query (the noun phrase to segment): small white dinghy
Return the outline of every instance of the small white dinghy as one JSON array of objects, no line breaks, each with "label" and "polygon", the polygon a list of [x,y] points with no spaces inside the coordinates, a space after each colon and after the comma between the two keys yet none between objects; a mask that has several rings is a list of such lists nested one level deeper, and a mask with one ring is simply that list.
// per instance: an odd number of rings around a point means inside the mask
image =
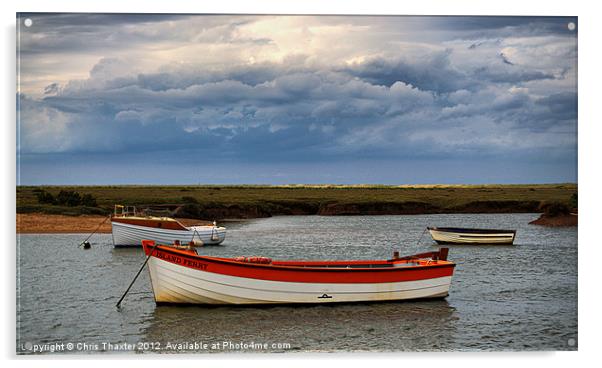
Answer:
[{"label": "small white dinghy", "polygon": [[472,244],[474,245],[485,244],[512,245],[516,235],[516,230],[484,229],[450,227],[427,227],[428,230],[433,239],[439,244]]},{"label": "small white dinghy", "polygon": [[175,242],[186,244],[192,243],[197,246],[206,245],[216,245],[221,243],[225,240],[226,232],[226,228],[217,226],[215,222],[211,225],[185,226],[175,219],[168,217],[145,216],[137,214],[135,207],[131,206],[127,207],[116,205],[114,213],[111,218],[113,243],[115,247],[140,247],[142,240],[146,239],[155,241],[160,244],[172,244]]}]

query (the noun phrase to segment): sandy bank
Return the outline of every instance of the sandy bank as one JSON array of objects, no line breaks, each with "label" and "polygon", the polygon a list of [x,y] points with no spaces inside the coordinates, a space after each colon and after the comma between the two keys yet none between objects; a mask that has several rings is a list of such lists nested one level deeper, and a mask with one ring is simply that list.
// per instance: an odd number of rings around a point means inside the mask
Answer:
[{"label": "sandy bank", "polygon": [[[94,215],[69,216],[61,215],[52,215],[36,213],[18,213],[16,220],[16,231],[21,234],[36,233],[92,233],[107,217]],[[178,218],[180,222],[187,226],[204,223],[203,221],[194,219],[186,219]],[[111,225],[108,219],[100,228],[97,233],[111,233]]]}]

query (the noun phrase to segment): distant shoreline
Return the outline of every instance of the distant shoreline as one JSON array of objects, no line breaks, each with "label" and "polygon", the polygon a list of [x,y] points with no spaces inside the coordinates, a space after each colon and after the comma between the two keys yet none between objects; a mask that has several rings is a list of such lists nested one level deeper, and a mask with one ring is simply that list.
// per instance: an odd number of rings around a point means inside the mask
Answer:
[{"label": "distant shoreline", "polygon": [[[64,234],[75,233],[87,234],[91,233],[97,229],[96,233],[111,234],[111,222],[108,220],[103,223],[107,216],[91,215],[68,216],[38,213],[23,213],[17,215],[17,219],[16,234]],[[576,226],[577,216],[571,216],[568,221],[563,218],[540,219],[530,222],[533,224],[547,226]],[[200,224],[206,224],[206,221],[195,219],[178,218],[177,220],[188,226]],[[221,221],[221,226],[224,222],[239,221],[244,221],[244,219],[226,219]],[[510,213],[518,213],[516,212],[507,212]]]},{"label": "distant shoreline", "polygon": [[[245,219],[292,215],[311,215],[334,216],[437,214],[452,213],[540,213],[543,205],[551,203],[559,203],[569,206],[577,193],[577,184],[524,184],[520,185],[428,185],[406,186],[363,185],[345,186],[340,185],[238,186],[216,186],[212,185],[184,186],[17,186],[17,232],[60,233],[79,231],[91,233],[112,210],[115,204],[134,205],[140,209],[152,207],[160,209],[165,216],[197,220],[191,221],[222,221],[226,219]],[[92,196],[97,203],[93,207],[69,206],[41,203],[39,197],[41,192],[57,197],[62,190]],[[101,232],[111,232],[108,222],[101,228]]]}]

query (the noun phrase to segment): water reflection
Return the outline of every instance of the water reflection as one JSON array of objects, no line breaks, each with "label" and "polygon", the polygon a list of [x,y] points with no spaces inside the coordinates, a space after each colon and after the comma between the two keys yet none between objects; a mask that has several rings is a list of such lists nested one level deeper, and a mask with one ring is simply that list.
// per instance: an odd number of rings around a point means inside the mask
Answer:
[{"label": "water reflection", "polygon": [[211,344],[224,342],[265,343],[289,343],[292,350],[315,351],[376,350],[439,350],[453,341],[456,327],[455,309],[449,305],[447,301],[439,299],[427,301],[298,306],[244,307],[185,307],[165,306],[157,307],[149,320],[149,327],[143,332],[145,341],[170,342],[201,341]]}]

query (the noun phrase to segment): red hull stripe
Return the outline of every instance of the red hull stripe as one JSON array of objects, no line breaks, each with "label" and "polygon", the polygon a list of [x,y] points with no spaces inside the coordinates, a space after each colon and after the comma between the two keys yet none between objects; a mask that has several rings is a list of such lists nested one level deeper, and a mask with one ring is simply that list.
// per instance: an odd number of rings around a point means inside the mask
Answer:
[{"label": "red hull stripe", "polygon": [[[455,264],[441,260],[436,264],[406,267],[376,268],[353,268],[349,269],[341,268],[319,268],[292,266],[294,264],[301,264],[305,262],[291,262],[289,266],[285,266],[286,262],[279,262],[270,265],[242,263],[223,258],[209,257],[196,255],[183,251],[158,245],[153,253],[153,257],[185,267],[214,273],[245,278],[287,282],[314,283],[384,283],[420,280],[452,276]],[[311,264],[341,264],[341,262],[307,262],[308,267]],[[149,254],[153,246],[143,243],[145,254]],[[367,263],[365,261],[356,261],[343,263],[347,264]],[[388,261],[379,261],[384,264]]]}]

